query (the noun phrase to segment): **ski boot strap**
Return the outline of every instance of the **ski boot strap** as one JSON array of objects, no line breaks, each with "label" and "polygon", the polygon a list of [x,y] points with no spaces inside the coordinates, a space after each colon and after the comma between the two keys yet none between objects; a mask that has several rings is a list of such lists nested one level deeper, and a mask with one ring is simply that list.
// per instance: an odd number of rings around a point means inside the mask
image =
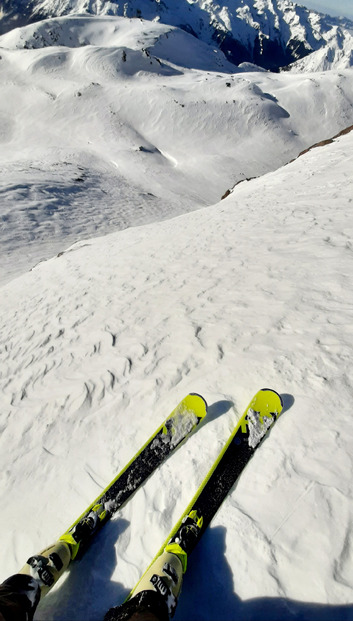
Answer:
[{"label": "ski boot strap", "polygon": [[40,588],[42,596],[46,594],[52,587],[64,572],[67,568],[71,560],[71,553],[70,546],[62,541],[57,541],[51,546],[42,551],[38,554],[30,557],[19,573],[22,575],[29,576],[37,582]]},{"label": "ski boot strap", "polygon": [[183,574],[186,572],[187,566],[187,554],[181,547],[178,543],[169,543],[171,544],[167,544],[165,548],[165,552],[168,552],[176,555],[179,559],[181,561]]},{"label": "ski boot strap", "polygon": [[82,518],[71,530],[60,537],[60,541],[67,543],[71,549],[71,555],[72,561],[77,556],[80,549],[85,545],[107,517],[108,513],[103,504],[101,503],[93,506],[89,513]]},{"label": "ski boot strap", "polygon": [[197,510],[192,510],[189,514],[185,516],[181,523],[179,528],[174,536],[170,540],[165,549],[175,554],[179,557],[183,567],[183,573],[185,573],[187,564],[187,556],[193,549],[199,537],[203,524],[203,517],[197,513]]}]

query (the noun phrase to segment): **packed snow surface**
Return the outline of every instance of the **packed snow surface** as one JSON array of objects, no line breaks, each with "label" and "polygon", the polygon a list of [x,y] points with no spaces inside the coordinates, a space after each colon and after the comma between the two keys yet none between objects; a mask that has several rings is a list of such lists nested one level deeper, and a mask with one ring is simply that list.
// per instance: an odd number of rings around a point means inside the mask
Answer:
[{"label": "packed snow surface", "polygon": [[[130,43],[105,45],[98,39],[84,47],[56,46],[26,50],[4,45],[0,55],[2,141],[1,261],[3,285],[0,290],[0,581],[21,568],[28,557],[55,541],[105,487],[188,392],[201,393],[209,404],[208,415],[192,436],[170,457],[101,532],[81,561],[77,562],[39,606],[35,621],[101,620],[109,607],[123,602],[193,496],[256,391],[267,386],[282,394],[284,409],[191,556],[175,618],[180,621],[330,619],[353,619],[353,420],[351,416],[353,340],[353,132],[285,164],[305,148],[352,124],[353,71],[307,74],[228,73],[225,69],[180,66],[171,58],[158,58],[131,35]],[[256,177],[240,184],[221,202],[221,195],[243,178]],[[217,56],[209,49],[211,65]]]}]

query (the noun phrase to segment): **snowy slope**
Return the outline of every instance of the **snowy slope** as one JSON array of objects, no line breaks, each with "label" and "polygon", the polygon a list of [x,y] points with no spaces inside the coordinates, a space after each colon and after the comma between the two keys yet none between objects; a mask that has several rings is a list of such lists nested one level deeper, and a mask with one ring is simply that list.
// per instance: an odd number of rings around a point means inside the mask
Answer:
[{"label": "snowy slope", "polygon": [[189,391],[199,391],[210,403],[209,420],[145,485],[115,520],[104,529],[94,547],[38,609],[36,620],[91,620],[101,618],[108,607],[123,600],[186,505],[252,394],[261,386],[270,386],[283,393],[286,410],[216,517],[190,563],[176,619],[342,619],[351,618],[353,581],[351,546],[353,517],[351,382],[353,285],[352,206],[353,133],[325,147],[314,149],[286,167],[238,186],[230,197],[216,205],[167,221],[139,227],[77,244],[1,289],[0,326],[1,358],[0,423],[1,579],[15,571],[29,555],[55,539],[98,493],[179,400]]},{"label": "snowy slope", "polygon": [[[184,0],[128,0],[102,0],[95,2],[84,0],[3,0],[3,17],[0,21],[0,33],[32,21],[71,14],[115,15],[133,18],[138,17],[180,27],[209,44],[216,45],[223,51],[232,63],[251,62],[269,69],[276,69],[306,56],[312,52],[326,47],[328,43],[336,49],[349,48],[350,40],[349,29],[353,30],[353,23],[323,15],[287,0]],[[348,50],[347,64],[351,64],[350,55]]]},{"label": "snowy slope", "polygon": [[353,36],[348,31],[345,37],[343,38],[334,34],[328,38],[327,45],[323,48],[312,53],[308,56],[291,64],[288,69],[295,72],[311,72],[324,71],[333,69],[338,70],[353,67]]},{"label": "snowy slope", "polygon": [[216,202],[238,181],[266,173],[286,163],[312,144],[332,136],[353,123],[353,83],[351,71],[304,75],[241,71],[229,73],[231,67],[222,54],[179,29],[157,23],[122,18],[85,16],[53,19],[12,31],[0,38],[0,138],[1,142],[0,209],[2,224],[0,231],[0,278],[2,282],[22,273],[38,262],[62,251],[76,240],[170,217]]},{"label": "snowy slope", "polygon": [[[235,73],[236,69],[233,64],[226,60],[222,52],[197,39],[181,29],[159,23],[125,18],[80,16],[63,18],[42,20],[23,28],[18,28],[0,37],[1,46],[10,49],[38,49],[47,47],[62,46],[72,48],[90,46],[112,48],[124,48],[146,52],[168,62],[188,68]],[[165,73],[166,69],[160,68],[160,73]],[[151,65],[153,59],[149,59]]]},{"label": "snowy slope", "polygon": [[[12,31],[0,38],[0,280],[9,283],[0,287],[0,581],[21,567],[27,558],[57,537],[105,486],[185,394],[198,390],[210,404],[208,422],[164,465],[102,533],[84,559],[75,566],[37,610],[36,621],[100,620],[108,607],[122,601],[150,561],[212,463],[245,406],[258,388],[269,385],[284,395],[285,412],[231,494],[192,558],[175,620],[241,620],[352,619],[352,420],[350,415],[352,340],[352,160],[353,132],[283,165],[308,147],[353,124],[353,70],[271,74],[246,64],[235,71],[220,51],[171,25],[139,19],[83,15],[53,18]],[[235,188],[228,198],[218,202],[228,188]]]}]

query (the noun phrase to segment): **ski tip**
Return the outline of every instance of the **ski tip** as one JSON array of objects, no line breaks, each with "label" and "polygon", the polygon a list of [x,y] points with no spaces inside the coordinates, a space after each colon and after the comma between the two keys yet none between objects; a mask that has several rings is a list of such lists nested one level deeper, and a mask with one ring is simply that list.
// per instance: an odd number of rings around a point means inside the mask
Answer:
[{"label": "ski tip", "polygon": [[194,392],[191,393],[190,392],[188,396],[193,397],[197,397],[202,400],[203,403],[207,414],[208,409],[208,405],[206,400],[203,396],[198,393]]},{"label": "ski tip", "polygon": [[268,388],[263,388],[262,387],[261,392],[269,392],[277,396],[280,402],[281,407],[281,411],[283,408],[283,401],[281,395],[276,391],[272,389]]},{"label": "ski tip", "polygon": [[281,396],[278,392],[273,389],[269,388],[262,388],[261,391],[264,391],[274,393],[276,395],[277,395],[281,402],[281,403],[283,407],[283,401]]}]

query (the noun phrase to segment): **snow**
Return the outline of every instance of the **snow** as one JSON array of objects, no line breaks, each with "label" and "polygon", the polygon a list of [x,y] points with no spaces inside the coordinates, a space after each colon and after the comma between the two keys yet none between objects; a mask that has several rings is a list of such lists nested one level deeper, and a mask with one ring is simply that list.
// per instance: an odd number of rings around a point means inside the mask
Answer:
[{"label": "snow", "polygon": [[324,71],[330,70],[334,67],[337,71],[348,68],[353,66],[353,36],[348,31],[344,39],[336,36],[328,37],[328,41],[327,46],[314,52],[308,56],[299,60],[291,65],[289,69],[296,72],[301,71],[305,72]]},{"label": "snow", "polygon": [[[352,176],[353,132],[296,158],[301,150],[353,124],[353,70],[311,73],[221,72],[212,49],[199,48],[202,64],[209,53],[210,68],[178,65],[181,56],[155,58],[144,53],[160,27],[156,49],[165,36],[165,25],[136,21],[132,30],[118,18],[102,17],[85,23],[79,18],[59,18],[64,38],[58,46],[18,50],[17,42],[33,35],[33,25],[0,39],[2,170],[1,188],[0,423],[1,581],[19,569],[28,557],[50,544],[85,510],[188,392],[202,393],[209,405],[208,417],[100,533],[90,549],[38,607],[35,620],[75,621],[101,619],[108,608],[124,600],[193,496],[253,394],[261,387],[271,387],[282,395],[285,409],[220,509],[190,560],[175,619],[346,619],[352,617],[353,425],[350,411],[353,308]],[[76,45],[83,33],[91,38],[84,47]],[[113,19],[123,38],[115,39]],[[76,44],[67,41],[71,27]],[[228,187],[231,195],[219,200]]]},{"label": "snow", "polygon": [[265,435],[267,431],[274,421],[274,417],[271,415],[261,418],[258,412],[255,411],[250,408],[248,411],[248,415],[247,417],[249,422],[248,426],[249,430],[249,438],[248,443],[251,448],[256,448],[261,440]]},{"label": "snow", "polygon": [[[350,72],[294,75],[279,75],[260,72],[221,73],[219,63],[229,69],[229,63],[213,50],[192,37],[174,29],[172,42],[164,25],[120,18],[68,18],[51,19],[1,36],[0,78],[1,82],[0,133],[3,146],[0,157],[2,171],[0,212],[4,225],[0,233],[4,257],[0,267],[0,280],[4,282],[46,258],[61,252],[76,240],[166,218],[216,202],[239,181],[274,170],[314,143],[334,135],[352,122],[353,87]],[[38,49],[21,49],[34,41],[45,46]],[[186,40],[193,42],[193,53],[185,45]],[[188,66],[189,70],[174,64],[178,60]],[[60,35],[60,46],[52,45]],[[79,41],[87,44],[77,48]],[[211,70],[204,71],[207,62]]]},{"label": "snow", "polygon": [[170,439],[170,446],[173,448],[177,446],[185,436],[186,434],[190,433],[194,426],[197,424],[198,420],[195,414],[190,410],[176,417],[175,421],[173,421],[172,435]]},{"label": "snow", "polygon": [[[339,51],[343,44],[347,51],[346,66],[351,66],[352,60],[349,53],[351,44],[350,34],[353,30],[353,22],[348,19],[334,18],[311,10],[289,0],[177,0],[151,0],[101,0],[97,2],[89,2],[85,0],[32,0],[29,4],[23,0],[2,0],[7,9],[0,23],[0,33],[4,33],[19,25],[24,25],[45,17],[76,15],[95,15],[106,16],[111,15],[129,18],[133,18],[137,21],[141,18],[179,27],[190,32],[202,41],[223,50],[230,61],[236,65],[242,62],[254,62],[266,68],[277,69],[301,58],[307,53],[325,48],[330,44],[331,56],[333,47],[339,55],[338,63],[343,63]],[[330,62],[331,68],[336,68],[334,58]],[[270,39],[275,45],[268,45]]]}]

